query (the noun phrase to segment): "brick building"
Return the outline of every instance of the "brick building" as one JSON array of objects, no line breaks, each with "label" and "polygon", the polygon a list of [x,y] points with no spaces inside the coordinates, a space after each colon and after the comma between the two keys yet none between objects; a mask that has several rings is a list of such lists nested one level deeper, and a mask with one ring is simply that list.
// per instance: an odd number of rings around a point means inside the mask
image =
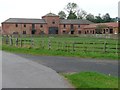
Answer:
[{"label": "brick building", "polygon": [[[74,20],[60,19],[59,16],[52,13],[48,13],[48,14],[42,17],[42,19],[33,19],[17,18],[10,18],[2,23],[2,34],[8,34],[6,35],[17,34],[30,34],[28,35],[33,34],[37,35],[44,34],[94,34],[98,33],[96,31],[96,26],[101,24],[94,24],[91,22],[87,20],[82,20],[80,19]],[[107,30],[108,28],[108,33],[112,33],[116,34],[117,32],[117,30],[112,30],[113,29],[117,29],[117,23],[106,23],[105,25],[108,27],[101,28],[104,30],[105,28],[105,33],[107,33]],[[111,28],[111,31],[109,31],[110,30]],[[102,35],[102,32],[101,33]]]},{"label": "brick building", "polygon": [[88,25],[92,23],[93,22],[91,22],[87,20],[65,20],[67,19],[63,20],[59,18],[60,17],[52,13],[48,13],[48,14],[42,17],[42,19],[33,19],[17,18],[10,18],[2,23],[3,34],[37,34],[35,35],[44,34],[78,34],[83,33],[82,30],[82,28],[86,25]]},{"label": "brick building", "polygon": [[87,25],[83,28],[83,32],[85,32],[85,34],[118,34],[118,23],[116,22],[112,22],[108,23],[100,23]]}]

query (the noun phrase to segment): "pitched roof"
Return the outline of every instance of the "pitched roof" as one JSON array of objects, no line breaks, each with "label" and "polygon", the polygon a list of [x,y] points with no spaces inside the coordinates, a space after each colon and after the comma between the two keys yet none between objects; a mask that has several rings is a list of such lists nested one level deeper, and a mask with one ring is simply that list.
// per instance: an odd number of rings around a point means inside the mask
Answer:
[{"label": "pitched roof", "polygon": [[87,25],[83,28],[95,28],[99,25],[105,25],[109,27],[118,27],[118,23],[116,22],[112,22],[108,23],[100,23]]},{"label": "pitched roof", "polygon": [[87,20],[77,19],[75,20],[71,19],[65,20],[67,19],[61,19],[60,22],[60,24],[91,24],[93,23]]},{"label": "pitched roof", "polygon": [[59,16],[53,13],[49,13],[44,16]]},{"label": "pitched roof", "polygon": [[44,19],[32,19],[20,18],[10,18],[3,22],[4,23],[37,23],[35,24],[39,23],[37,24],[41,23],[45,24],[46,23]]},{"label": "pitched roof", "polygon": [[[38,24],[42,24],[40,23],[46,24],[46,23],[45,19],[33,19],[19,18],[10,18],[3,22],[4,23],[24,23],[28,24],[26,23],[30,24],[28,23],[33,24],[31,23]],[[77,20],[79,19],[75,20],[71,19],[72,20],[62,19],[60,20],[60,24],[91,24],[93,23],[87,20],[83,20],[81,19]]]}]

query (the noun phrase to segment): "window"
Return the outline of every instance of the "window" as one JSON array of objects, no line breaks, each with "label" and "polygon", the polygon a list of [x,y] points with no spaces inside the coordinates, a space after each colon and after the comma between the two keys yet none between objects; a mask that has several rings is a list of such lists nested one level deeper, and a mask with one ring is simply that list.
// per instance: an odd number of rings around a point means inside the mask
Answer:
[{"label": "window", "polygon": [[43,26],[44,25],[40,25],[41,29]]},{"label": "window", "polygon": [[26,31],[23,31],[23,34],[26,34]]},{"label": "window", "polygon": [[64,23],[64,28],[66,28],[66,25]]},{"label": "window", "polygon": [[54,20],[52,23],[55,24]]},{"label": "window", "polygon": [[88,29],[87,32],[88,33],[89,33]]},{"label": "window", "polygon": [[32,24],[32,29],[35,29],[35,24]]},{"label": "window", "polygon": [[108,32],[108,29],[106,29],[106,32]]},{"label": "window", "polygon": [[52,24],[55,24],[55,20],[54,21],[53,19]]},{"label": "window", "polygon": [[71,29],[75,28],[74,27],[73,23],[72,25],[71,23]]},{"label": "window", "polygon": [[26,24],[24,24],[24,27],[26,27]]},{"label": "window", "polygon": [[105,28],[103,31],[103,34],[105,34]]},{"label": "window", "polygon": [[66,31],[63,31],[63,34],[66,34]]},{"label": "window", "polygon": [[78,25],[78,28],[80,28],[80,25]]},{"label": "window", "polygon": [[110,29],[110,34],[114,33],[113,32],[113,29]]},{"label": "window", "polygon": [[81,31],[78,31],[78,34],[81,34]]},{"label": "window", "polygon": [[18,27],[18,24],[16,24],[16,27]]}]

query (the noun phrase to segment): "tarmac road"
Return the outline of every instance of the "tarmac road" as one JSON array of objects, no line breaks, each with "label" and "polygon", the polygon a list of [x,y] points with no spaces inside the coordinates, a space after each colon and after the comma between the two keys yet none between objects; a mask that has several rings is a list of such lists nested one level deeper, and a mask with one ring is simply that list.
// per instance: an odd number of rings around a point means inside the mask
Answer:
[{"label": "tarmac road", "polygon": [[44,65],[51,68],[57,72],[59,73],[74,72],[89,71],[93,71],[103,73],[109,75],[118,76],[118,61],[116,60],[105,60],[89,59],[79,58],[69,57],[53,56],[36,56],[30,55],[18,54],[16,54],[20,56],[36,62],[40,64]]},{"label": "tarmac road", "polygon": [[9,53],[5,52],[2,52],[2,88],[67,88],[71,87],[68,83],[67,81],[66,81],[53,70],[40,64],[34,62],[27,59],[14,54]]}]

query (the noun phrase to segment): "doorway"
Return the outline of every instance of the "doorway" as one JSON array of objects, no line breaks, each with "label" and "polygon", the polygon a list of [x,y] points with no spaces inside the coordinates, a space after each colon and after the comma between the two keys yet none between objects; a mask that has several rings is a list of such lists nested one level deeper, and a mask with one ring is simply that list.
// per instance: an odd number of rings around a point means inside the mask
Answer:
[{"label": "doorway", "polygon": [[58,34],[58,27],[49,27],[49,34]]}]

